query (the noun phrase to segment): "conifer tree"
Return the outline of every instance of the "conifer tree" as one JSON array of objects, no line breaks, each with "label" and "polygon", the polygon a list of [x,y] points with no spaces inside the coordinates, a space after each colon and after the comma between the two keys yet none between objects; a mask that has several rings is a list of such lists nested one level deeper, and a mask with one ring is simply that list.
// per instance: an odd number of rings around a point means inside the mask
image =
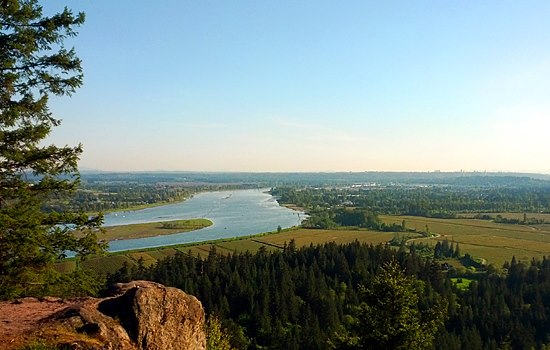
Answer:
[{"label": "conifer tree", "polygon": [[420,281],[411,276],[407,276],[396,261],[392,260],[384,265],[383,269],[374,278],[373,282],[369,287],[362,290],[364,304],[361,306],[358,323],[359,349],[403,349],[414,350],[427,349],[431,347],[436,331],[442,326],[445,315],[445,305],[441,304],[424,311],[419,310],[419,296],[422,292],[423,287]]},{"label": "conifer tree", "polygon": [[83,77],[81,63],[74,50],[65,48],[64,43],[65,39],[76,35],[75,28],[84,22],[84,13],[73,14],[68,8],[49,17],[43,15],[42,6],[35,0],[0,0],[0,298],[8,298],[21,295],[37,294],[48,292],[48,287],[61,279],[53,273],[52,263],[67,251],[72,251],[81,256],[103,249],[96,236],[97,229],[101,223],[101,217],[90,218],[86,215],[69,210],[55,211],[48,207],[48,202],[59,199],[76,189],[79,179],[77,161],[82,151],[80,144],[76,147],[45,145],[45,140],[53,128],[60,125],[60,120],[53,117],[48,107],[48,96],[70,95],[81,85]]},{"label": "conifer tree", "polygon": [[205,326],[205,331],[207,338],[207,350],[232,350],[230,342],[230,338],[225,329],[222,328],[221,322],[217,316],[213,315],[209,315],[206,321]]},{"label": "conifer tree", "polygon": [[461,254],[460,251],[459,244],[457,241],[453,255],[453,257],[458,258],[460,258]]}]

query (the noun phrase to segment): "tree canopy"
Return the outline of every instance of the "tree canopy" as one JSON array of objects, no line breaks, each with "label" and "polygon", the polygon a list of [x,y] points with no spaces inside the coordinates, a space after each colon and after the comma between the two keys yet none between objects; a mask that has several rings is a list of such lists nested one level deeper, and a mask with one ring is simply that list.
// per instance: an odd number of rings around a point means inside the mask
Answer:
[{"label": "tree canopy", "polygon": [[411,276],[407,276],[396,261],[392,260],[384,265],[379,274],[375,276],[371,285],[361,289],[365,302],[360,306],[360,311],[358,332],[360,336],[360,348],[367,349],[426,349],[431,347],[436,332],[442,326],[445,314],[446,305],[439,305],[423,312],[419,310],[418,304],[423,287],[422,282]]},{"label": "tree canopy", "polygon": [[65,48],[64,40],[76,35],[75,29],[84,22],[84,13],[73,14],[68,8],[48,17],[43,15],[42,7],[34,0],[0,0],[0,298],[49,292],[48,287],[58,279],[51,268],[53,261],[71,250],[81,257],[101,249],[96,236],[101,217],[90,218],[82,213],[50,208],[48,204],[54,199],[58,201],[77,187],[79,178],[77,163],[83,147],[45,145],[45,140],[53,128],[60,125],[60,120],[53,117],[48,107],[48,96],[71,95],[82,83],[83,77],[81,63],[74,50]]}]

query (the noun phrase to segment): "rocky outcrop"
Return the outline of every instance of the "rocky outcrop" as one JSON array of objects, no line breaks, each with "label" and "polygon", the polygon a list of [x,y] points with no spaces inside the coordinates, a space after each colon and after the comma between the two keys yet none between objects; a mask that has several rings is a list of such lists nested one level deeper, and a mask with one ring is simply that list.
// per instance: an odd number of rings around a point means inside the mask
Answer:
[{"label": "rocky outcrop", "polygon": [[0,340],[7,349],[16,349],[33,340],[42,340],[48,343],[68,345],[71,349],[108,350],[157,350],[206,349],[206,339],[203,329],[204,323],[204,311],[201,304],[196,298],[185,293],[181,290],[146,281],[137,281],[117,285],[113,292],[115,296],[102,299],[90,298],[74,299],[70,300],[25,298],[11,303],[0,303]]}]

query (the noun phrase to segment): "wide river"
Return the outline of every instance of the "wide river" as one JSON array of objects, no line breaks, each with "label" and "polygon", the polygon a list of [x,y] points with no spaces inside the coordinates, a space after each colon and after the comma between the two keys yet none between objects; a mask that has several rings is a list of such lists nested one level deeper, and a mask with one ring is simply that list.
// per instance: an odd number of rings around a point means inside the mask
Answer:
[{"label": "wide river", "polygon": [[305,217],[304,213],[295,211],[282,207],[278,203],[270,194],[266,193],[267,189],[256,189],[252,190],[243,190],[208,192],[200,193],[185,201],[141,210],[105,214],[104,226],[124,225],[131,224],[195,218],[206,218],[214,222],[212,226],[194,231],[136,239],[120,240],[109,242],[109,251],[118,251],[138,249],[235,237],[244,236],[277,230],[278,226],[285,228],[299,225]]}]

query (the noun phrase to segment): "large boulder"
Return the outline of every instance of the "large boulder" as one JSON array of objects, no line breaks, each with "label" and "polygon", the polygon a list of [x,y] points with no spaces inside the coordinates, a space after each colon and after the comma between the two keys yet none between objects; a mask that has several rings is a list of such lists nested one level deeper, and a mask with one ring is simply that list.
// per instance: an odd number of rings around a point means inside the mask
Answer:
[{"label": "large boulder", "polygon": [[15,349],[29,342],[39,340],[47,343],[68,345],[72,349],[107,350],[157,350],[206,349],[206,337],[203,329],[205,317],[200,301],[178,289],[147,281],[135,281],[124,284],[118,284],[114,290],[115,296],[101,299],[89,298],[66,300],[49,298],[40,300],[32,298],[27,298],[14,302],[0,303],[0,339],[5,349]]},{"label": "large boulder", "polygon": [[125,292],[120,297],[113,299],[107,299],[99,304],[99,310],[103,313],[120,320],[121,325],[125,328],[129,336],[140,350],[168,350],[191,349],[205,349],[206,339],[203,329],[204,325],[204,311],[200,302],[193,296],[189,295],[178,289],[166,287],[156,283],[145,281],[136,281],[126,284],[118,285],[118,289]]}]

